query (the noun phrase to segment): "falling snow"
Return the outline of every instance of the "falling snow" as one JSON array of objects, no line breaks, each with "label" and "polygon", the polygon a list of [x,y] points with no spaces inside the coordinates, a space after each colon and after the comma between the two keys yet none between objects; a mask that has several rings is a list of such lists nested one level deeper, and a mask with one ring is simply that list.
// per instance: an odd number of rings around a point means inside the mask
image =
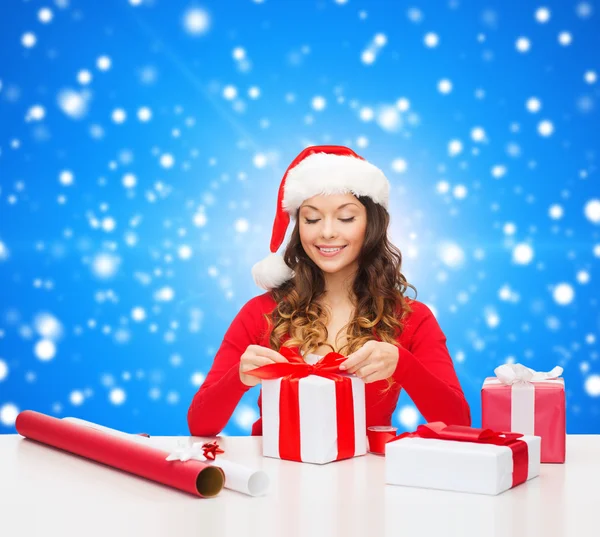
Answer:
[{"label": "falling snow", "polygon": [[[12,59],[0,76],[0,106],[2,114],[0,213],[9,224],[0,227],[0,432],[12,432],[18,411],[28,407],[56,415],[104,415],[121,429],[186,434],[186,407],[206,377],[229,325],[246,301],[260,292],[251,279],[251,266],[267,254],[281,174],[300,150],[310,145],[346,144],[383,170],[391,182],[389,239],[403,251],[403,272],[439,321],[474,414],[479,407],[478,383],[502,362],[519,362],[543,371],[562,364],[569,392],[568,419],[572,432],[587,432],[600,411],[600,378],[597,283],[600,260],[600,200],[597,193],[598,141],[589,131],[598,121],[597,14],[591,2],[576,1],[565,16],[562,3],[551,1],[534,6],[514,25],[507,24],[512,12],[501,3],[493,8],[451,2],[445,6],[359,5],[343,0],[312,8],[281,36],[284,12],[264,0],[248,1],[243,16],[235,10],[224,17],[199,6],[129,0],[122,5],[149,30],[140,34],[134,53],[115,46],[115,37],[129,32],[128,16],[113,18],[97,33],[95,6],[82,11],[67,0],[55,0],[14,18],[13,31],[2,36],[3,52]],[[256,388],[244,396],[224,432],[247,434],[258,416]],[[413,429],[423,418],[403,391],[392,421],[402,429]],[[312,22],[318,17],[333,30],[326,44],[318,41]],[[155,26],[158,20],[176,21],[169,34]],[[227,30],[242,25],[256,29],[255,35]],[[460,8],[464,16],[453,25],[439,25],[439,20],[455,20]],[[83,48],[76,35],[90,35]]]}]

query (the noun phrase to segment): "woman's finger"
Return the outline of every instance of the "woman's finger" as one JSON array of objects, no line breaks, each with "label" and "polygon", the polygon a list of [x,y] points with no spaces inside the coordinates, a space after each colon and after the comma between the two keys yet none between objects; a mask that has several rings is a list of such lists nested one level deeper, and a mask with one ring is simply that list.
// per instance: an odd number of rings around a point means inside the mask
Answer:
[{"label": "woman's finger", "polygon": [[340,370],[346,371],[352,373],[368,358],[372,351],[373,350],[365,345],[357,351],[348,356],[346,360],[340,364]]},{"label": "woman's finger", "polygon": [[362,379],[365,384],[371,383],[388,377],[382,375],[381,371],[377,371],[373,373],[369,375],[368,375]]},{"label": "woman's finger", "polygon": [[381,370],[383,365],[379,362],[373,362],[365,365],[358,370],[357,375],[358,376],[363,379],[376,372]]},{"label": "woman's finger", "polygon": [[365,355],[361,360],[361,356],[353,358],[354,364],[349,367],[350,368],[345,369],[345,371],[351,374],[353,374],[360,369],[366,366],[369,362],[369,355]]},{"label": "woman's finger", "polygon": [[258,368],[259,367],[273,363],[270,359],[260,356],[251,356],[242,362],[242,368],[243,372]]},{"label": "woman's finger", "polygon": [[286,358],[278,352],[270,348],[266,347],[260,347],[256,350],[256,354],[270,359],[270,362],[282,363],[289,362]]}]

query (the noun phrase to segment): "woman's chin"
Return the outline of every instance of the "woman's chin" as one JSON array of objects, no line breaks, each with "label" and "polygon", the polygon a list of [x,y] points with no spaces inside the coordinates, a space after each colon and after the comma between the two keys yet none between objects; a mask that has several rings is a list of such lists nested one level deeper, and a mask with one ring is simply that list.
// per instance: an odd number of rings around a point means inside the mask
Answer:
[{"label": "woman's chin", "polygon": [[348,268],[348,264],[329,263],[325,262],[326,263],[320,262],[315,262],[318,268],[323,272],[328,274],[332,274],[340,272]]}]

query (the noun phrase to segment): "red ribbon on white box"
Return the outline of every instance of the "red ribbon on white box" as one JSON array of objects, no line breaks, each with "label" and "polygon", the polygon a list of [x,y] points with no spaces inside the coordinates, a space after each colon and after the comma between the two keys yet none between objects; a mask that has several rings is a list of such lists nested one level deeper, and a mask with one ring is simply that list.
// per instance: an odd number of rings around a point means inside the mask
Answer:
[{"label": "red ribbon on white box", "polygon": [[521,364],[505,364],[498,367],[494,371],[496,379],[485,379],[484,385],[502,384],[511,386],[511,431],[517,432],[528,435],[534,435],[535,419],[535,382],[563,384],[565,379],[559,378],[563,372],[563,367],[557,366],[548,372],[538,372]]}]

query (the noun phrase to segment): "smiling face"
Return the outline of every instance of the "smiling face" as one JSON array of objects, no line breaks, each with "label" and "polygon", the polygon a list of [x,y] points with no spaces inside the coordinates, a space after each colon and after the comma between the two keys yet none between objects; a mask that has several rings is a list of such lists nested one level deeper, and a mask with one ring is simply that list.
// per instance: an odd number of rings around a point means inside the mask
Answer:
[{"label": "smiling face", "polygon": [[357,259],[364,241],[367,223],[367,215],[365,206],[353,195],[349,194],[321,195],[313,196],[302,203],[299,210],[299,229],[300,239],[305,252],[315,263],[322,270],[327,273],[337,273],[341,271],[354,271],[357,267]]}]

